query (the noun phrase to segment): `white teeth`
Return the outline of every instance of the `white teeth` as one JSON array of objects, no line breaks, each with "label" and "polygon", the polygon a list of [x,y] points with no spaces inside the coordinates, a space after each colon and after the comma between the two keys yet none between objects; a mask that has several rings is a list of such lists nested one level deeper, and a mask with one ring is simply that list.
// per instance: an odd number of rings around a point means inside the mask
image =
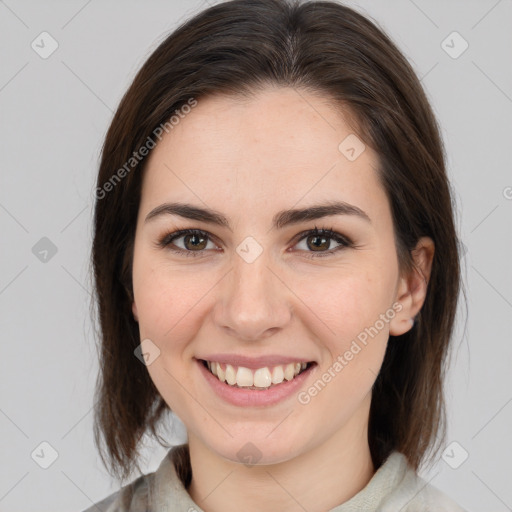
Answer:
[{"label": "white teeth", "polygon": [[293,363],[289,363],[291,364],[286,365],[284,372],[284,378],[289,381],[294,377],[295,370],[295,366]]},{"label": "white teeth", "polygon": [[281,366],[276,366],[273,371],[272,376],[272,382],[273,384],[277,384],[281,383],[284,379],[284,374],[283,367]]},{"label": "white teeth", "polygon": [[217,376],[221,382],[224,382],[226,379],[225,375],[225,371],[221,368],[221,365],[217,363],[216,368],[217,366]]},{"label": "white teeth", "polygon": [[254,385],[254,380],[252,371],[250,369],[243,367],[239,367],[236,376],[236,382],[238,386],[243,387],[249,387]]},{"label": "white teeth", "polygon": [[207,361],[207,365],[211,373],[216,376],[221,382],[225,382],[232,386],[237,385],[238,387],[255,388],[267,388],[272,385],[281,384],[284,380],[290,381],[297,375],[307,367],[307,363],[292,363],[285,365],[275,366],[272,371],[267,367],[261,368],[254,371],[245,367],[234,367],[229,364],[225,364],[225,370],[223,370],[220,363]]},{"label": "white teeth", "polygon": [[272,383],[272,379],[269,368],[265,367],[257,370],[254,374],[254,386],[258,387],[263,388],[269,387]]},{"label": "white teeth", "polygon": [[227,364],[226,366],[225,377],[228,384],[233,385],[236,383],[236,374],[234,369],[231,365]]}]

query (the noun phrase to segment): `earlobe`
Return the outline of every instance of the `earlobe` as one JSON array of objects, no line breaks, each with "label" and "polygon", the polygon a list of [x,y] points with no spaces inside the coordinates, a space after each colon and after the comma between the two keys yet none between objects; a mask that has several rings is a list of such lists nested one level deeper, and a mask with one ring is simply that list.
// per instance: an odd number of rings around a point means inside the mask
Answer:
[{"label": "earlobe", "polygon": [[407,279],[402,277],[400,280],[400,284],[397,291],[397,300],[402,306],[395,316],[390,322],[389,334],[395,336],[399,336],[405,333],[411,329],[413,324],[412,318],[410,313],[413,305],[412,301],[413,297],[409,289],[409,285]]},{"label": "earlobe", "polygon": [[395,336],[399,336],[411,330],[415,322],[414,318],[410,317],[404,317],[399,314],[394,317],[390,322],[390,327],[389,334]]},{"label": "earlobe", "polygon": [[396,298],[402,305],[402,310],[390,321],[390,334],[394,336],[399,336],[409,331],[414,324],[414,319],[421,309],[425,302],[432,265],[435,248],[434,243],[430,237],[422,237],[418,242],[415,249],[411,253],[414,263],[413,270],[405,276],[401,276]]},{"label": "earlobe", "polygon": [[138,317],[137,308],[134,300],[132,303],[132,313],[135,320],[136,321],[138,322]]}]

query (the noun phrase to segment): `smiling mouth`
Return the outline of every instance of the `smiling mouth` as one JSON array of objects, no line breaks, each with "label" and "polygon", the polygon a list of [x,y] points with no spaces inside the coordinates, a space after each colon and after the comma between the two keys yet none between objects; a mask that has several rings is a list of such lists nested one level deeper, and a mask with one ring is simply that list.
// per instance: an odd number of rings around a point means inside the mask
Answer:
[{"label": "smiling mouth", "polygon": [[253,370],[242,366],[235,366],[228,364],[211,361],[201,360],[201,362],[206,369],[219,380],[229,386],[246,389],[261,390],[265,390],[285,382],[293,380],[297,376],[307,371],[313,366],[317,364],[314,362],[303,363],[297,362],[284,365],[277,365],[270,367],[264,367]]}]

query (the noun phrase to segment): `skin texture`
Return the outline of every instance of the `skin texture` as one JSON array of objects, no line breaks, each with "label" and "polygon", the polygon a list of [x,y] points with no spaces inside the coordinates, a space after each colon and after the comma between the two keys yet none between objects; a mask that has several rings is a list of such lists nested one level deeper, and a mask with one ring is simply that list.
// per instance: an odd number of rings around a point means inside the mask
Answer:
[{"label": "skin texture", "polygon": [[[399,274],[390,206],[376,175],[377,156],[369,147],[354,161],[349,161],[337,147],[353,130],[324,97],[288,88],[267,88],[250,100],[218,95],[199,100],[197,105],[152,151],[145,172],[135,240],[133,271],[134,300],[133,315],[139,323],[141,340],[148,338],[160,349],[160,356],[147,368],[153,381],[170,408],[182,419],[188,431],[193,479],[188,491],[199,506],[209,512],[226,512],[244,510],[325,511],[350,499],[366,485],[374,473],[367,437],[371,389],[383,360],[389,334],[399,335],[411,329],[411,321],[424,302],[434,249],[431,238],[422,238],[413,254],[422,273]],[[348,349],[356,336],[390,310],[395,314],[353,359],[306,405],[299,403],[295,395],[283,402],[265,408],[237,407],[219,399],[197,368],[194,356],[219,352],[253,355],[282,354],[306,358],[319,364],[301,389],[306,390]],[[328,200],[343,200],[366,211],[372,223],[352,215],[338,215],[271,230],[272,217],[280,210],[306,207]],[[145,223],[145,217],[153,208],[174,200],[217,210],[227,217],[233,230],[172,215],[161,215]],[[157,245],[167,233],[188,228],[203,230],[211,236],[199,257],[188,257]],[[325,257],[307,258],[315,253],[314,236],[295,239],[297,234],[315,227],[330,229],[350,238],[355,244]],[[264,250],[254,262],[248,264],[235,250],[248,235],[254,238]],[[250,441],[261,451],[261,459],[252,468],[242,464],[236,453]],[[178,249],[198,252],[183,236],[173,242]],[[320,250],[326,251],[341,245],[329,238]],[[391,308],[398,301],[400,313]]]}]

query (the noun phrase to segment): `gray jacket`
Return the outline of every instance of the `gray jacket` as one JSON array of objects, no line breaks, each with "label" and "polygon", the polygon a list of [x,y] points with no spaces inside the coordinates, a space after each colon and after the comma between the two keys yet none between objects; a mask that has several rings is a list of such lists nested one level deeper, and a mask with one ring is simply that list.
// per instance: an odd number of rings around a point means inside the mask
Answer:
[{"label": "gray jacket", "polygon": [[[405,456],[398,452],[393,452],[375,474],[365,487],[348,501],[330,510],[332,512],[467,512],[439,490],[419,477],[407,463]],[[140,477],[83,512],[205,512],[191,498],[177,474],[173,462],[173,456],[176,447],[172,447],[156,471]]]}]

